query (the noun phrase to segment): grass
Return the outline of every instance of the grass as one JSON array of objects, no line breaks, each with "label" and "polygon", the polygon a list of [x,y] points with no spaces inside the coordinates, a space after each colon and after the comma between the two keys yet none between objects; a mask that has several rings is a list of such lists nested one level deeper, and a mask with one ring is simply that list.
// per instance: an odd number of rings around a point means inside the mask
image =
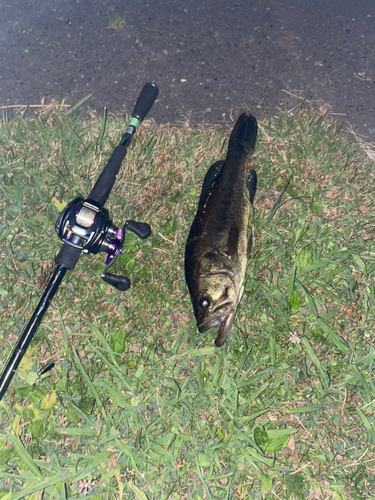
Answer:
[{"label": "grass", "polygon": [[108,29],[120,30],[124,28],[126,24],[125,19],[125,14],[124,16],[120,16],[117,14],[113,17],[114,16],[109,16],[109,24]]},{"label": "grass", "polygon": [[[216,127],[197,129],[141,126],[107,204],[116,226],[128,218],[149,222],[154,231],[145,243],[128,233],[123,254],[116,264],[117,272],[129,276],[133,285],[127,293],[118,292],[102,282],[103,256],[82,256],[75,270],[67,274],[0,406],[0,499],[166,499],[371,499],[375,488],[374,373],[375,254],[374,241],[374,166],[361,146],[351,144],[328,117],[300,109],[262,120],[254,162],[259,181],[253,220],[254,245],[248,268],[245,291],[233,329],[224,348],[214,348],[214,332],[198,334],[183,274],[184,246],[197,204],[202,180],[210,164],[224,155],[229,131]],[[1,361],[3,365],[47,284],[60,244],[53,225],[64,203],[87,194],[126,127],[121,117],[82,117],[74,106],[67,114],[54,108],[32,116],[31,111],[9,122],[4,118],[0,128],[1,185],[0,218],[1,265],[0,274]],[[31,388],[39,369],[53,361],[56,365]]]}]

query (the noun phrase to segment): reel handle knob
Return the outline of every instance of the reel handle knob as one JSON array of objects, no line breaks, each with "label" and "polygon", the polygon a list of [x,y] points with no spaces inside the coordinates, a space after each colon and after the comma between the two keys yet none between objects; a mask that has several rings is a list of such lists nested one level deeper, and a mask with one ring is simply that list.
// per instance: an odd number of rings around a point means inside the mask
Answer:
[{"label": "reel handle knob", "polygon": [[146,223],[142,223],[131,220],[128,220],[126,224],[126,228],[136,234],[139,238],[144,239],[145,239],[150,236],[151,232],[151,227]]},{"label": "reel handle knob", "polygon": [[108,273],[103,276],[102,277],[103,281],[111,285],[115,288],[120,291],[125,291],[129,289],[130,285],[130,280],[126,277],[122,276],[118,276],[111,273]]}]

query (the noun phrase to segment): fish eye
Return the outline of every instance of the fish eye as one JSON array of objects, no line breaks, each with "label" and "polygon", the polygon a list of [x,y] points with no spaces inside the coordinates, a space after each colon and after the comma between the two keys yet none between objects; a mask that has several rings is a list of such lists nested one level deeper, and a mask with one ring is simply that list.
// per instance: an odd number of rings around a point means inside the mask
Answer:
[{"label": "fish eye", "polygon": [[207,309],[209,307],[210,303],[209,299],[205,297],[203,297],[199,302],[199,306],[202,308]]}]

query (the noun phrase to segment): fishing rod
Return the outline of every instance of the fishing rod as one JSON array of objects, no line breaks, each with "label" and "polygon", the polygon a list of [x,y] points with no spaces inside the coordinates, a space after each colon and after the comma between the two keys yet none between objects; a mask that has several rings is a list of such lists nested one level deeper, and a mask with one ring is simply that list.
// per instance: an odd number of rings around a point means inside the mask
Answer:
[{"label": "fishing rod", "polygon": [[100,252],[107,253],[104,270],[101,277],[106,282],[121,291],[126,291],[130,285],[128,277],[113,275],[108,270],[122,252],[126,230],[131,231],[143,240],[151,234],[151,227],[146,223],[142,223],[131,220],[126,221],[122,229],[113,225],[108,212],[104,207],[115,181],[132,139],[139,125],[149,112],[158,94],[158,87],[153,83],[146,83],[143,88],[138,98],[129,124],[118,145],[98,178],[87,199],[76,198],[66,206],[59,216],[55,226],[56,233],[64,243],[55,259],[56,268],[29,322],[21,336],[8,362],[0,379],[0,402],[3,397],[39,325],[67,271],[74,269],[82,252],[96,254]]}]

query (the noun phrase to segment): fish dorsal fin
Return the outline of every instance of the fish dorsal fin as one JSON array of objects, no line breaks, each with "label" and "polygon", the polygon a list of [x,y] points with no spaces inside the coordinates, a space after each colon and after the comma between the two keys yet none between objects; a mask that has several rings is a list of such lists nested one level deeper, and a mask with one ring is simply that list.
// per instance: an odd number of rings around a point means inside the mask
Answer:
[{"label": "fish dorsal fin", "polygon": [[239,230],[237,226],[232,225],[229,232],[228,237],[228,256],[238,256],[238,252]]},{"label": "fish dorsal fin", "polygon": [[215,182],[218,178],[222,171],[225,162],[224,160],[220,160],[211,165],[211,166],[207,172],[204,180],[200,197],[200,203],[205,203],[210,190]]}]

